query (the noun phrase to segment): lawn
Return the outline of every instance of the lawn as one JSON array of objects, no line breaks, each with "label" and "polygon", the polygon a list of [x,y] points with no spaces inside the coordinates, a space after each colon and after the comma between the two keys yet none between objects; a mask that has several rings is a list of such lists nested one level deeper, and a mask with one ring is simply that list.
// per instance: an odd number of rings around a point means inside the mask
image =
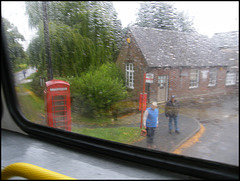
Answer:
[{"label": "lawn", "polygon": [[81,134],[99,138],[117,142],[128,144],[131,144],[137,141],[144,139],[144,137],[140,136],[140,128],[138,127],[127,127],[109,128],[74,128],[73,126],[72,131],[73,132],[75,132]]},{"label": "lawn", "polygon": [[21,111],[23,112],[25,117],[33,122],[39,122],[40,116],[45,114],[44,107],[44,100],[36,96],[33,92],[29,90],[29,83],[24,83],[26,84],[20,84],[20,85],[16,87],[17,96],[18,98]]}]

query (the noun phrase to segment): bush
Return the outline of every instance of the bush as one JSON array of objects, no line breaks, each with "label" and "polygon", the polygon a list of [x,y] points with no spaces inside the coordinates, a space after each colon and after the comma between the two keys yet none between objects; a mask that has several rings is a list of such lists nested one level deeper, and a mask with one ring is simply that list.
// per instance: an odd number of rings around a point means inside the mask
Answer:
[{"label": "bush", "polygon": [[127,98],[127,92],[123,80],[121,72],[114,63],[107,63],[95,70],[92,69],[85,74],[79,78],[75,77],[70,77],[63,79],[70,83],[70,88],[72,100],[72,106],[73,110],[76,109],[86,115],[95,116],[99,116],[106,115],[110,109],[111,106],[118,101]]},{"label": "bush", "polygon": [[27,64],[15,64],[14,68],[14,72],[17,72],[22,70],[27,69],[28,65],[27,67]]}]

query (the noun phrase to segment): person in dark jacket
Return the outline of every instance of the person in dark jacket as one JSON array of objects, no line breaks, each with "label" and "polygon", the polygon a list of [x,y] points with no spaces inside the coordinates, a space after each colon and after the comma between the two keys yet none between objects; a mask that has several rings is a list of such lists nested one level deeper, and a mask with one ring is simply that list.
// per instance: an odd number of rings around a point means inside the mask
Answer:
[{"label": "person in dark jacket", "polygon": [[178,121],[178,115],[180,107],[180,106],[176,99],[175,101],[175,97],[176,96],[172,95],[170,101],[167,102],[165,108],[165,115],[166,117],[169,121],[168,128],[169,126],[169,133],[172,134],[172,123],[174,120],[175,132],[176,133],[181,133],[179,132]]}]

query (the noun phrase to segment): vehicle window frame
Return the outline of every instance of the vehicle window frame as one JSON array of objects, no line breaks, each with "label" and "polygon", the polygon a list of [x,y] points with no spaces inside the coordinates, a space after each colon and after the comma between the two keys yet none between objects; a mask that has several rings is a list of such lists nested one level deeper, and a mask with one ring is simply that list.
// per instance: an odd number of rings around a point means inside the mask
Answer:
[{"label": "vehicle window frame", "polygon": [[[128,145],[111,141],[92,137],[76,133],[45,126],[28,121],[24,116],[20,109],[14,86],[14,79],[12,75],[10,62],[8,57],[6,38],[4,35],[4,30],[1,22],[1,46],[2,44],[1,53],[1,85],[8,110],[13,119],[20,128],[30,136],[49,142],[63,145],[67,148],[72,148],[110,156],[154,167],[182,174],[205,179],[234,179],[238,178],[238,167],[233,165],[190,157],[159,151],[144,148],[131,145]],[[140,128],[139,133],[140,135]]]}]

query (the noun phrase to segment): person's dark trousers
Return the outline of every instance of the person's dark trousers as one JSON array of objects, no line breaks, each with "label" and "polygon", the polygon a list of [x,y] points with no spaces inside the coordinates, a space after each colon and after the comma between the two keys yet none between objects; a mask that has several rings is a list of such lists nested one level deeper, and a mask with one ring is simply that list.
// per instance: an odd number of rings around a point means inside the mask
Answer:
[{"label": "person's dark trousers", "polygon": [[169,120],[169,131],[171,131],[173,129],[172,124],[173,120],[174,121],[175,131],[179,131],[178,122],[178,116],[172,117],[170,115]]},{"label": "person's dark trousers", "polygon": [[147,134],[147,145],[149,146],[153,146],[154,142],[154,137],[155,129],[157,128],[153,127],[148,127],[146,128]]}]

